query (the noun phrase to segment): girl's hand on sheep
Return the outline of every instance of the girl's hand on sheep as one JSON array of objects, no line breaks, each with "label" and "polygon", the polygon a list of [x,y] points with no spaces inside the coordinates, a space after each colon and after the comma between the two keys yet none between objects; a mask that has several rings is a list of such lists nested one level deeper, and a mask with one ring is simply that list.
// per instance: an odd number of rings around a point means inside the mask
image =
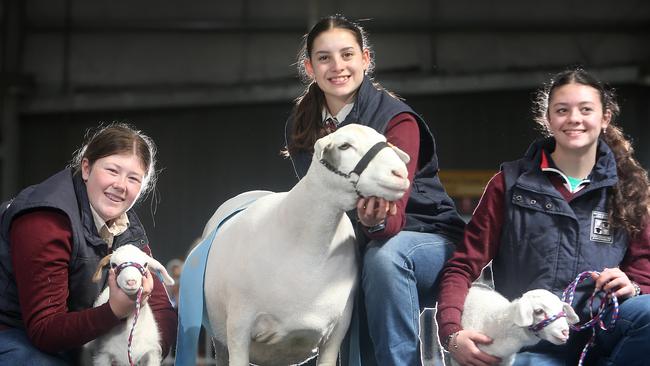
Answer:
[{"label": "girl's hand on sheep", "polygon": [[613,293],[618,298],[628,298],[634,296],[636,292],[633,284],[626,274],[618,268],[606,268],[598,275],[592,272],[591,276],[595,283],[595,288],[598,290],[602,290]]},{"label": "girl's hand on sheep", "polygon": [[450,344],[449,347],[451,355],[460,365],[475,366],[487,366],[496,365],[502,362],[500,358],[490,355],[480,350],[477,346],[477,344],[488,344],[492,343],[492,339],[485,335],[479,332],[470,330],[460,330],[454,340],[454,344]]},{"label": "girl's hand on sheep", "polygon": [[[108,277],[109,295],[109,299],[108,301],[111,309],[116,317],[120,319],[126,318],[132,313],[135,308],[136,299],[132,298],[121,290],[117,284],[115,271],[110,268]],[[142,282],[143,289],[142,298],[142,303],[147,300],[153,289],[153,279],[149,270],[147,271],[147,275]]]},{"label": "girl's hand on sheep", "polygon": [[142,284],[143,288],[142,299],[142,303],[145,303],[149,298],[152,292],[154,287],[154,283],[153,276],[152,277],[151,271],[147,270],[146,273],[146,277],[143,278]]},{"label": "girl's hand on sheep", "polygon": [[389,215],[395,215],[397,212],[397,207],[395,203],[378,197],[370,197],[366,198],[360,198],[357,203],[357,215],[360,222],[367,227],[372,227],[380,224],[385,221],[386,217]]}]

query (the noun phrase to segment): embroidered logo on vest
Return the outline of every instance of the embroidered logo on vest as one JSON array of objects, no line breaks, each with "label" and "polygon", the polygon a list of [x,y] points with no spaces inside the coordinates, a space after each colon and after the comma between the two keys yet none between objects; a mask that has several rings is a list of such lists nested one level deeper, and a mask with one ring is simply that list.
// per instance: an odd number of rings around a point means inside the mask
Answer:
[{"label": "embroidered logo on vest", "polygon": [[609,221],[607,213],[599,211],[592,211],[590,240],[609,244],[613,243],[613,238]]}]

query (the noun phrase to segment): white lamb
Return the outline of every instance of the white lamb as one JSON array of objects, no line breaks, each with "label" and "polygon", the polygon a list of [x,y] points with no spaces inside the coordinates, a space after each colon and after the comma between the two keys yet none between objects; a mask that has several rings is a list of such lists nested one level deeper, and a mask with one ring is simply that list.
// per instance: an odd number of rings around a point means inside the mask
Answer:
[{"label": "white lamb", "polygon": [[[470,289],[465,302],[461,323],[464,329],[479,331],[493,339],[493,343],[486,345],[478,344],[479,349],[491,355],[502,358],[502,365],[512,365],[516,354],[522,347],[533,345],[543,339],[557,345],[566,343],[569,335],[569,324],[576,324],[579,319],[572,307],[547,290],[539,289],[528,291],[519,298],[511,302],[495,291],[482,285],[474,285]],[[536,332],[528,328],[563,312],[566,316],[561,316]],[[453,359],[452,365],[458,365]]]},{"label": "white lamb", "polygon": [[353,226],[345,212],[354,209],[359,196],[379,196],[391,201],[401,198],[409,186],[405,164],[409,158],[404,152],[388,144],[381,149],[360,175],[349,174],[369,149],[379,142],[385,142],[385,137],[370,128],[359,125],[348,125],[316,141],[311,167],[305,176],[291,191],[281,193],[249,192],[229,200],[219,208],[204,230],[204,238],[230,210],[253,197],[259,197],[252,205],[226,222],[217,234],[208,257],[204,287],[208,317],[217,346],[217,361],[227,361],[232,366],[248,366],[249,362],[261,365],[286,365],[300,363],[318,354],[318,365],[336,365],[339,348],[349,325],[358,273]]},{"label": "white lamb", "polygon": [[[144,365],[160,365],[162,361],[162,351],[160,345],[160,337],[155,319],[149,304],[145,303],[141,306],[132,342],[132,361]],[[91,351],[94,365],[129,365],[128,354],[128,341],[135,314],[135,310],[123,325],[116,326],[108,333],[88,343],[87,348]],[[165,268],[156,260],[152,258],[138,248],[132,245],[125,245],[118,248],[110,255],[103,258],[92,280],[97,281],[101,278],[102,268],[110,262],[111,268],[116,268],[124,263],[131,262],[139,264],[144,269],[158,272],[165,284],[173,285],[174,281],[168,274]],[[128,295],[136,295],[142,283],[142,274],[136,266],[126,266],[121,270],[116,278],[117,285]],[[107,287],[99,296],[93,307],[97,307],[107,302],[109,298],[109,288]]]}]

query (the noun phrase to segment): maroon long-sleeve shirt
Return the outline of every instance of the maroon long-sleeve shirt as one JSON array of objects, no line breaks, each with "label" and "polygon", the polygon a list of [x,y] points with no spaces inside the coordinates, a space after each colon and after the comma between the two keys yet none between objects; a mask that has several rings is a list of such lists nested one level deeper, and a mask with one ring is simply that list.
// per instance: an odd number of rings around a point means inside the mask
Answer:
[{"label": "maroon long-sleeve shirt", "polygon": [[[498,252],[504,215],[505,180],[502,172],[498,172],[489,182],[471,220],[466,227],[463,239],[444,269],[439,289],[437,321],[438,320],[440,339],[446,339],[451,334],[461,329],[461,316],[466,296],[471,284],[480,274],[482,269]],[[644,231],[630,240],[626,254],[619,268],[633,281],[638,283],[643,293],[650,293],[650,224],[646,224]],[[555,175],[549,175],[550,181],[568,202],[575,194],[568,191],[560,177]]]},{"label": "maroon long-sleeve shirt", "polygon": [[[28,337],[37,348],[50,353],[63,351],[79,347],[105,333],[122,322],[113,314],[108,302],[98,307],[75,312],[68,311],[67,305],[68,293],[68,271],[73,242],[70,223],[66,215],[57,211],[44,210],[31,212],[20,216],[13,221],[10,233],[12,263],[17,284],[20,306]],[[154,288],[148,301],[158,325],[161,336],[161,346],[165,356],[168,352],[176,339],[177,315],[170,303],[164,285],[154,275]],[[146,246],[144,251],[151,255],[150,247]]]},{"label": "maroon long-sleeve shirt", "polygon": [[[408,180],[412,183],[418,166],[420,142],[420,136],[419,127],[417,122],[412,114],[405,112],[397,115],[390,120],[387,126],[385,134],[387,141],[400,149],[409,155],[410,160],[406,165],[408,173]],[[397,213],[386,218],[384,230],[373,233],[369,233],[365,230],[365,234],[371,239],[378,239],[389,238],[395,235],[402,230],[406,222],[406,217],[405,210],[411,191],[411,186],[407,191],[400,199],[396,201]]]}]

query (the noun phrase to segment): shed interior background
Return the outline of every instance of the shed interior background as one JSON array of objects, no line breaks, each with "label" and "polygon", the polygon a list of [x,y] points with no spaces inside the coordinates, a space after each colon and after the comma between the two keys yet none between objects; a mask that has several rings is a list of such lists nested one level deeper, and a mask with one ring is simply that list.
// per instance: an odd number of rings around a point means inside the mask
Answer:
[{"label": "shed interior background", "polygon": [[455,199],[477,201],[482,185],[463,189],[464,179],[477,171],[487,176],[498,170],[500,162],[518,158],[537,135],[532,121],[531,100],[535,89],[556,72],[572,65],[581,65],[616,87],[623,112],[619,122],[633,140],[639,160],[648,169],[650,160],[650,2],[641,0],[551,0],[547,1],[511,0],[403,0],[398,2],[386,0],[233,0],[229,1],[115,0],[0,0],[0,119],[0,196],[4,201],[26,186],[36,183],[64,167],[81,143],[85,130],[101,122],[122,121],[132,123],[150,135],[158,143],[160,176],[156,192],[136,208],[147,229],[156,256],[164,263],[175,257],[183,258],[218,205],[233,195],[252,189],[287,190],[296,182],[290,162],[279,155],[284,143],[284,124],[294,100],[303,89],[295,70],[295,56],[303,34],[321,17],[339,12],[354,20],[363,19],[376,55],[375,79],[407,100],[427,121],[436,137],[442,173],[455,172]]}]

